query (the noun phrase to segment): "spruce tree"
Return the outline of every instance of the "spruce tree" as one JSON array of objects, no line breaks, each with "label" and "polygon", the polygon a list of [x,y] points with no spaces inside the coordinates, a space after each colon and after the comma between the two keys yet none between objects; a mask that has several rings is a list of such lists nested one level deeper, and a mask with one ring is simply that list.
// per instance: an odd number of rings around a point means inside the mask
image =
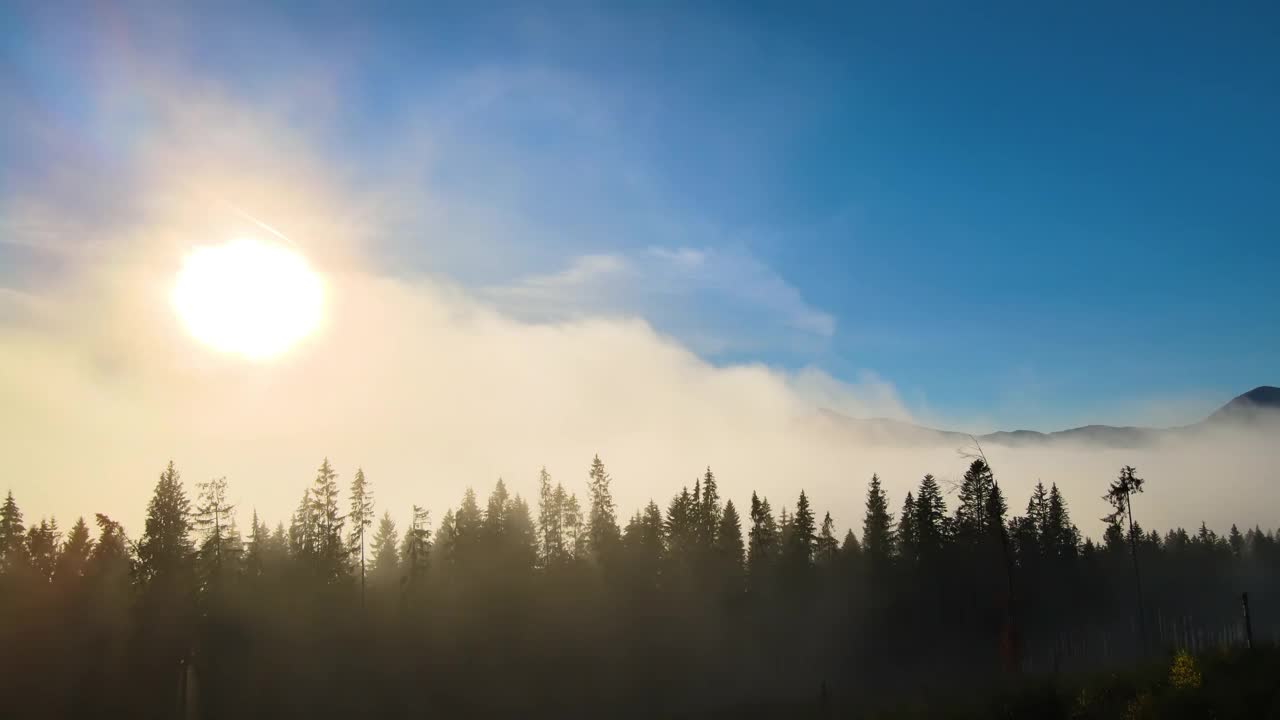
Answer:
[{"label": "spruce tree", "polygon": [[1050,489],[1043,528],[1043,544],[1047,552],[1059,560],[1067,560],[1075,558],[1079,552],[1080,534],[1077,528],[1071,521],[1066,503],[1055,482]]},{"label": "spruce tree", "polygon": [[504,505],[504,566],[511,572],[524,572],[533,568],[537,560],[538,539],[529,505],[520,495],[518,493]]},{"label": "spruce tree", "polygon": [[42,519],[39,525],[33,525],[28,531],[26,542],[26,556],[36,579],[43,584],[48,584],[52,582],[57,563],[58,554],[61,540],[61,535],[55,518],[50,520]]},{"label": "spruce tree", "polygon": [[442,576],[447,582],[454,577],[456,570],[458,541],[456,517],[453,509],[448,509],[442,517],[436,533],[436,540],[434,544],[434,560],[432,564],[437,574]]},{"label": "spruce tree", "polygon": [[144,533],[138,545],[139,570],[143,579],[149,582],[167,578],[176,578],[188,569],[188,563],[193,550],[190,534],[192,528],[190,502],[181,483],[180,476],[171,461],[160,477],[147,510]]},{"label": "spruce tree", "polygon": [[1238,529],[1237,525],[1233,523],[1230,530],[1227,541],[1233,556],[1238,559],[1242,557],[1244,553],[1244,549],[1245,545],[1243,536]]},{"label": "spruce tree", "polygon": [[862,550],[874,568],[881,568],[885,566],[893,551],[893,518],[888,509],[888,501],[877,475],[873,474],[868,489],[865,513],[863,523]]},{"label": "spruce tree", "polygon": [[323,582],[335,582],[346,574],[348,554],[346,544],[342,536],[344,516],[339,513],[337,475],[326,457],[318,470],[312,487],[307,509],[313,534],[312,555],[312,568],[316,577]]},{"label": "spruce tree", "polygon": [[197,497],[193,519],[194,529],[203,536],[199,546],[199,557],[204,577],[212,579],[221,576],[232,519],[233,506],[227,499],[227,483],[225,477],[197,484]]},{"label": "spruce tree", "polygon": [[715,547],[717,558],[723,573],[727,589],[733,592],[739,592],[742,588],[742,581],[744,569],[744,546],[740,518],[732,500],[728,500],[720,516],[716,533]]},{"label": "spruce tree", "polygon": [[262,577],[265,567],[264,556],[266,548],[266,544],[269,540],[270,532],[263,522],[262,524],[255,507],[252,514],[249,540],[246,550],[244,564],[244,571],[247,578],[257,579]]},{"label": "spruce tree", "polygon": [[10,574],[27,566],[26,549],[26,532],[23,522],[23,516],[10,489],[3,504],[0,508],[0,574]]},{"label": "spruce tree", "polygon": [[778,545],[777,526],[767,499],[761,499],[753,491],[750,512],[751,527],[748,533],[748,575],[753,587],[759,590],[767,580],[768,571],[778,554]]},{"label": "spruce tree", "polygon": [[490,494],[482,522],[482,532],[487,546],[492,553],[500,554],[505,551],[507,543],[507,531],[506,524],[508,507],[511,498],[503,480],[499,478],[492,493]]},{"label": "spruce tree", "polygon": [[315,544],[316,530],[314,526],[314,519],[310,509],[310,490],[306,489],[303,494],[298,506],[292,515],[288,532],[288,543],[289,553],[296,562],[304,566],[312,566],[315,553]]},{"label": "spruce tree", "polygon": [[794,513],[790,523],[790,532],[788,536],[785,551],[789,564],[793,567],[806,567],[812,563],[816,538],[816,524],[814,515],[805,491],[801,490]]},{"label": "spruce tree", "polygon": [[[1003,499],[999,498],[991,470],[982,459],[974,459],[966,472],[961,483],[955,521],[956,536],[958,541],[970,546],[984,545],[999,539],[998,535],[1003,523]],[[923,493],[917,499],[918,504],[925,497]],[[932,504],[932,495],[924,501]]]},{"label": "spruce tree", "polygon": [[708,465],[701,481],[701,497],[697,499],[696,517],[698,542],[700,546],[709,548],[715,545],[715,539],[717,535],[721,513],[717,482],[711,469]]},{"label": "spruce tree", "polygon": [[915,501],[915,510],[918,551],[921,558],[931,560],[940,557],[949,535],[945,502],[938,484],[932,474],[926,474],[922,480]]},{"label": "spruce tree", "polygon": [[611,479],[598,455],[593,458],[589,473],[589,483],[590,508],[587,527],[588,535],[587,549],[597,561],[601,561],[616,545],[620,537],[616,516],[616,509],[610,487]]},{"label": "spruce tree", "polygon": [[824,516],[821,528],[815,541],[815,560],[819,565],[830,567],[834,565],[839,549],[839,541],[835,536],[833,519],[828,511]]},{"label": "spruce tree", "polygon": [[553,541],[548,557],[553,563],[562,564],[570,558],[575,550],[574,540],[570,538],[570,529],[568,522],[571,517],[576,517],[576,512],[570,514],[569,497],[561,483],[557,483],[552,493],[552,502],[549,510],[553,513],[553,518],[548,518],[551,522],[549,538]]},{"label": "spruce tree", "polygon": [[366,589],[366,533],[373,523],[374,517],[374,501],[373,494],[362,468],[358,468],[354,476],[350,489],[350,508],[347,518],[351,527],[348,539],[347,552],[358,564],[359,568],[362,607],[365,603]]},{"label": "spruce tree", "polygon": [[85,572],[93,547],[93,541],[84,518],[80,517],[69,532],[60,552],[55,573],[55,580],[61,584],[65,584],[78,582]]},{"label": "spruce tree", "polygon": [[918,527],[917,504],[913,493],[909,491],[906,496],[900,513],[898,526],[895,537],[898,556],[909,565],[916,563],[920,556],[920,540]]},{"label": "spruce tree", "polygon": [[686,566],[690,565],[697,544],[697,503],[686,486],[678,495],[674,496],[668,506],[664,527],[670,559]]},{"label": "spruce tree", "polygon": [[550,475],[544,466],[539,474],[538,522],[541,564],[546,568],[561,563],[564,558],[563,533],[562,521],[563,515],[563,490],[552,487]]},{"label": "spruce tree", "polygon": [[574,559],[581,560],[587,558],[588,546],[588,534],[584,526],[584,519],[579,501],[575,494],[570,493],[565,499],[563,507],[562,525],[565,531],[565,543]]},{"label": "spruce tree", "polygon": [[1109,485],[1107,493],[1104,497],[1113,507],[1114,512],[1105,519],[1115,524],[1122,518],[1127,518],[1129,523],[1129,541],[1134,573],[1140,633],[1140,641],[1144,650],[1146,646],[1145,613],[1138,555],[1138,539],[1139,535],[1132,511],[1132,495],[1143,492],[1145,481],[1136,476],[1136,469],[1131,466],[1123,466],[1118,478]]},{"label": "spruce tree", "polygon": [[378,586],[393,587],[398,576],[398,567],[399,561],[397,547],[399,535],[395,524],[388,511],[384,513],[372,538],[371,559],[369,575],[373,580],[376,590]]},{"label": "spruce tree", "polygon": [[429,564],[431,549],[429,522],[429,511],[417,505],[413,505],[410,525],[405,533],[400,554],[404,568],[403,573],[410,590],[418,590],[425,579]]}]

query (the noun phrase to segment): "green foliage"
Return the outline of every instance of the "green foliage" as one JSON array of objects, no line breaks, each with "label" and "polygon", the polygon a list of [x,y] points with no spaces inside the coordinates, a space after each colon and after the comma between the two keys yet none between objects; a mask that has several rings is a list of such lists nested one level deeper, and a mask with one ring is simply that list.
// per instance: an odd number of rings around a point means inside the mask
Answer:
[{"label": "green foliage", "polygon": [[1190,690],[1199,689],[1202,684],[1202,677],[1191,654],[1184,649],[1176,653],[1169,672],[1169,685],[1178,690]]}]

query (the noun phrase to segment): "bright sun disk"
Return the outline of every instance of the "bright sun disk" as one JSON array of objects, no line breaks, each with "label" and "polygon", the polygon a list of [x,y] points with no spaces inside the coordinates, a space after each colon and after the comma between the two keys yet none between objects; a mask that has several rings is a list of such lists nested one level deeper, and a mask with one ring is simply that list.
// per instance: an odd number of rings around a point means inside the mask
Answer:
[{"label": "bright sun disk", "polygon": [[240,239],[222,245],[199,247],[185,257],[170,298],[175,311],[193,337],[218,351],[239,355],[252,360],[264,360],[281,354],[314,330],[320,322],[323,294],[320,278],[311,270],[302,256],[287,248],[250,239]]}]

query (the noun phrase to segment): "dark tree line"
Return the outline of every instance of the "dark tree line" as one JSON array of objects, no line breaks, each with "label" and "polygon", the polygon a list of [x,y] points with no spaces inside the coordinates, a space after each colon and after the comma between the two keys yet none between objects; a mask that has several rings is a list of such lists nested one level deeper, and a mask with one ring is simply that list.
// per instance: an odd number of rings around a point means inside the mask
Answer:
[{"label": "dark tree line", "polygon": [[105,514],[62,531],[54,519],[26,522],[11,492],[0,509],[0,692],[6,716],[169,716],[198,709],[200,717],[397,714],[659,715],[831,692],[870,706],[924,693],[985,686],[1013,675],[1119,663],[1167,646],[1238,640],[1240,591],[1251,592],[1255,633],[1270,641],[1280,625],[1280,547],[1274,530],[1145,531],[1133,518],[1134,469],[1126,467],[1107,493],[1117,508],[1100,543],[1081,536],[1057,487],[1037,484],[1022,513],[1013,514],[988,465],[976,459],[954,488],[927,474],[894,512],[877,476],[870,479],[860,531],[837,536],[832,515],[816,510],[803,490],[788,507],[753,493],[744,514],[722,495],[711,468],[661,506],[653,500],[620,523],[607,469],[597,456],[590,465],[583,500],[542,469],[535,508],[499,480],[484,502],[470,489],[434,523],[430,511],[414,505],[406,528],[375,512],[374,483],[357,469],[343,501],[337,472],[325,459],[288,522],[269,527],[254,511],[242,530],[223,478],[198,484],[190,497],[172,463],[161,474],[136,541]]}]

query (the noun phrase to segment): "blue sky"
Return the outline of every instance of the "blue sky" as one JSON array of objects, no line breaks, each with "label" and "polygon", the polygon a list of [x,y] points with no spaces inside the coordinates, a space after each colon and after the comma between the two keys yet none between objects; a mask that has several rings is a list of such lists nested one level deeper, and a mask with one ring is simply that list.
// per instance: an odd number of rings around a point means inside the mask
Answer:
[{"label": "blue sky", "polygon": [[[550,9],[468,3],[381,8],[369,18],[340,3],[319,9],[310,4],[264,11],[247,4],[172,15],[131,7],[96,9],[8,5],[0,13],[0,107],[15,122],[0,137],[0,209],[45,191],[53,178],[76,177],[74,201],[86,224],[105,222],[138,201],[126,193],[130,151],[158,125],[151,82],[201,87],[248,108],[267,107],[308,136],[331,173],[358,187],[397,178],[404,192],[366,254],[384,273],[439,276],[531,320],[603,311],[640,316],[716,363],[759,362],[790,368],[813,366],[850,381],[869,372],[893,385],[911,410],[923,418],[977,418],[1001,428],[1192,420],[1234,395],[1277,378],[1280,238],[1280,16],[1274,4],[1077,3],[1052,9],[1014,2],[969,9],[953,3],[794,5],[631,3],[610,7],[557,3]],[[49,252],[12,211],[0,230],[0,287],[30,290],[71,260]],[[398,162],[411,146],[431,161],[408,169]],[[165,80],[124,81],[141,67]]]}]

